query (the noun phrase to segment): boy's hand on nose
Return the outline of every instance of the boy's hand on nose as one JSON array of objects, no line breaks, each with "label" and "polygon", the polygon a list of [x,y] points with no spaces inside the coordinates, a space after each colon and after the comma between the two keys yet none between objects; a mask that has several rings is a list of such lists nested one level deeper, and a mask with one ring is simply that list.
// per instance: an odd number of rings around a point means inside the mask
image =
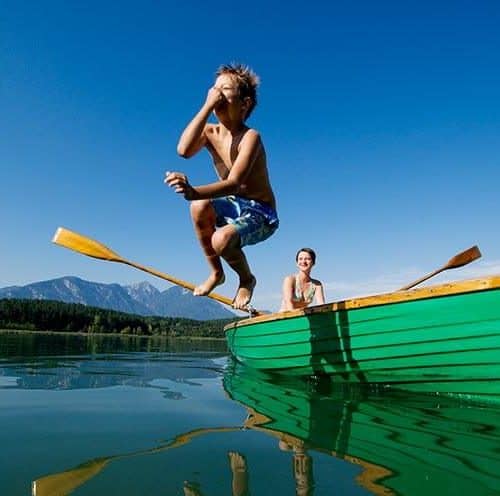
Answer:
[{"label": "boy's hand on nose", "polygon": [[208,92],[207,95],[206,103],[209,107],[214,108],[220,103],[224,100],[224,96],[221,91],[217,88],[215,87],[211,87]]}]

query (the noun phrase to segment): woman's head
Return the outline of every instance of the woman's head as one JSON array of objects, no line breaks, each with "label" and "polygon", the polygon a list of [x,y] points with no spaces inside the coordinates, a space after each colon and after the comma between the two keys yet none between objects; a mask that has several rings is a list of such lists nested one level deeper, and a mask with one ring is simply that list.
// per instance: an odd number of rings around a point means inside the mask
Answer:
[{"label": "woman's head", "polygon": [[310,255],[312,262],[313,266],[315,264],[316,260],[316,254],[313,249],[305,247],[298,250],[296,256],[296,262],[298,262],[300,254],[302,253],[306,253]]}]

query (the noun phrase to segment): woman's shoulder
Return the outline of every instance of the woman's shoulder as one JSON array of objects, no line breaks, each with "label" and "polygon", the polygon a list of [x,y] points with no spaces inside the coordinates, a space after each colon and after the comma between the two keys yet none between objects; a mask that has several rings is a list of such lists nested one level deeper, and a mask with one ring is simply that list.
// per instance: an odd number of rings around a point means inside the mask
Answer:
[{"label": "woman's shoulder", "polygon": [[322,286],[322,282],[320,280],[311,278],[311,282],[316,286]]}]

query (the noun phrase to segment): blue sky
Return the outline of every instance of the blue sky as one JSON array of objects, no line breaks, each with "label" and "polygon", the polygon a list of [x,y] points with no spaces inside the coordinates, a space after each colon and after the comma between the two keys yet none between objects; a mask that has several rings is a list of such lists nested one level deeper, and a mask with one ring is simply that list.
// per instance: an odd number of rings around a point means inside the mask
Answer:
[{"label": "blue sky", "polygon": [[[122,265],[90,259],[53,245],[50,240],[59,225],[100,240],[125,257],[194,283],[204,280],[207,270],[191,227],[187,203],[162,184],[164,170],[183,170],[194,185],[213,181],[215,174],[205,151],[187,161],[175,155],[178,136],[204,100],[218,64],[234,61],[246,62],[262,77],[258,105],[248,124],[260,130],[267,150],[270,173],[278,202],[281,228],[270,240],[245,250],[259,283],[254,298],[255,307],[277,309],[282,278],[295,270],[294,255],[299,246],[312,246],[319,255],[314,274],[325,283],[328,300],[395,289],[444,264],[453,255],[477,242],[484,258],[467,268],[448,272],[433,281],[500,273],[500,247],[498,193],[500,182],[500,5],[497,1],[381,2],[281,2],[266,0],[236,6],[235,2],[89,2],[77,7],[64,2],[3,2],[0,146],[0,287],[71,275],[94,281],[127,284],[147,279],[161,289],[169,285]],[[227,283],[217,291],[232,297],[237,281],[228,269]]]}]

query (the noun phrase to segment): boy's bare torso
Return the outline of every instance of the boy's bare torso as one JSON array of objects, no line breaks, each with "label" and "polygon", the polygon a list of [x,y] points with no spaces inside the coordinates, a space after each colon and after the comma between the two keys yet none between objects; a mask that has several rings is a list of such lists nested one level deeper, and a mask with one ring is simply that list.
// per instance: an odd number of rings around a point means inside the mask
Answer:
[{"label": "boy's bare torso", "polygon": [[[240,152],[243,139],[246,134],[251,129],[245,126],[237,135],[222,131],[222,126],[216,124],[208,124],[205,129],[206,147],[210,154],[213,160],[214,166],[220,179],[222,180],[226,179],[230,171]],[[265,149],[259,137],[260,145],[252,165],[247,177],[239,187],[238,196],[263,202],[268,204],[275,209],[276,205],[274,194],[271,187],[269,179]]]}]

